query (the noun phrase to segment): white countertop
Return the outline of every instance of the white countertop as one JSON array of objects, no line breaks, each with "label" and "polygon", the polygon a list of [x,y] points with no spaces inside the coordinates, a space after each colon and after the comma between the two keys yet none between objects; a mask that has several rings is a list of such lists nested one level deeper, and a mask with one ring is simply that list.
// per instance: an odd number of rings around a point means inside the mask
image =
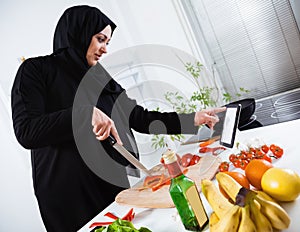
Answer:
[{"label": "white countertop", "polygon": [[[300,141],[298,135],[300,131],[300,120],[286,122],[272,125],[258,128],[244,131],[238,131],[236,137],[236,141],[241,142],[246,142],[254,138],[259,138],[269,145],[273,143],[280,146],[284,149],[284,155],[279,159],[274,161],[273,165],[277,167],[290,168],[300,174],[300,167],[299,163],[300,159]],[[183,226],[177,214],[176,208],[164,209],[155,209],[133,208],[136,214],[133,223],[136,228],[146,227],[155,232],[165,232],[169,231],[176,232],[182,232],[186,231]],[[88,232],[92,230],[88,227],[92,222],[103,221],[108,221],[111,219],[103,216],[107,212],[112,212],[121,217],[132,207],[130,206],[123,206],[114,202],[101,212],[93,219],[78,231],[83,232]],[[281,204],[287,211],[291,218],[291,223],[288,229],[283,231],[292,232],[299,231],[300,225],[299,215],[300,209],[300,197],[293,202]],[[212,212],[210,207],[205,198],[201,192],[201,198],[208,215]],[[193,145],[187,145],[179,149],[190,150],[195,150],[199,145],[195,144]],[[231,150],[227,150],[220,155],[226,161]]]}]

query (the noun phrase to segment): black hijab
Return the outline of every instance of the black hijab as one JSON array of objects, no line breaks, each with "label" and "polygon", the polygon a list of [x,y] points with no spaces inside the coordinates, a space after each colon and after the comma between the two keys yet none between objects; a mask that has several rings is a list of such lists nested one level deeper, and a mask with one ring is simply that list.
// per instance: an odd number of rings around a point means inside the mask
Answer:
[{"label": "black hijab", "polygon": [[[54,54],[57,53],[64,49],[68,55],[65,57],[67,65],[73,72],[73,77],[80,81],[91,67],[88,64],[86,58],[86,53],[90,44],[92,37],[104,29],[108,25],[110,25],[112,30],[112,35],[116,27],[115,23],[111,21],[108,17],[97,8],[86,5],[81,5],[75,6],[66,9],[60,18],[56,27],[54,35],[53,48]],[[106,91],[113,93],[119,93],[124,90],[104,69],[98,62],[97,64],[98,68],[102,69],[107,74],[101,78],[94,79],[96,85],[105,86],[100,88]]]},{"label": "black hijab", "polygon": [[[110,19],[97,8],[85,5],[81,5],[79,6],[74,6],[67,9],[60,18],[56,27],[54,35],[53,50],[55,52],[64,49],[68,49],[71,56],[77,64],[82,67],[86,73],[89,67],[86,58],[86,53],[91,41],[92,37],[96,34],[103,30],[107,25],[110,25],[113,32],[116,26]],[[77,55],[74,58],[74,52]]]},{"label": "black hijab", "polygon": [[59,20],[55,30],[54,39],[53,50],[56,51],[62,48],[68,48],[70,47],[74,49],[85,56],[93,35],[97,34],[104,29],[107,25],[111,26],[113,32],[116,26],[110,19],[97,8],[84,5],[80,6],[74,6],[67,9],[63,14]]}]

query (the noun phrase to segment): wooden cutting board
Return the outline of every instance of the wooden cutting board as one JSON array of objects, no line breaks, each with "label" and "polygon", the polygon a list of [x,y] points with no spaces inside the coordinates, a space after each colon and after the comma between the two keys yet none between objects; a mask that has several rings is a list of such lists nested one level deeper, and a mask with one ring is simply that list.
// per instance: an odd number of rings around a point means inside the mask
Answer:
[{"label": "wooden cutting board", "polygon": [[[121,192],[116,196],[115,201],[120,204],[125,205],[129,205],[134,207],[143,208],[170,208],[175,207],[169,193],[169,185],[166,185],[155,191],[153,191],[150,189],[140,189],[142,181],[135,186],[129,189],[127,189]],[[188,167],[188,172],[185,174],[193,180],[194,180],[196,184],[199,191],[201,191],[201,179],[212,179],[215,175],[221,162],[221,158],[210,155],[206,155],[201,158],[199,162],[195,165]]]}]

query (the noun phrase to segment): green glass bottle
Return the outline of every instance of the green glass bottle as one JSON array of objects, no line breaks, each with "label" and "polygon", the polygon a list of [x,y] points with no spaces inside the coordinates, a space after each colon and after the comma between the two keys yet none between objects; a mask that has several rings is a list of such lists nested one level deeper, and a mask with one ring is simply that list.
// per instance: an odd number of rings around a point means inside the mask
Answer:
[{"label": "green glass bottle", "polygon": [[168,149],[163,155],[164,162],[168,170],[169,174],[171,178],[171,182],[169,190],[171,197],[178,212],[182,222],[186,230],[193,231],[202,231],[209,221],[208,217],[203,206],[199,193],[195,184],[193,180],[184,175],[178,163],[176,153]]}]

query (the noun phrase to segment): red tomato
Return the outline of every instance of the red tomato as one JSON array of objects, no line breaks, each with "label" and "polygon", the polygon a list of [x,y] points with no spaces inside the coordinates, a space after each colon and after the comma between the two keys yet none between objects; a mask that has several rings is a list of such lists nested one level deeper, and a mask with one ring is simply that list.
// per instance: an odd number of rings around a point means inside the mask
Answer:
[{"label": "red tomato", "polygon": [[272,161],[271,157],[266,154],[265,154],[262,159],[264,159],[270,162],[271,164],[272,162]]},{"label": "red tomato", "polygon": [[236,155],[234,154],[230,154],[229,158],[230,162],[234,162],[235,161],[238,159]]},{"label": "red tomato", "polygon": [[198,163],[201,157],[197,155],[193,155],[193,156],[190,162],[189,166],[194,165]]},{"label": "red tomato", "polygon": [[164,165],[165,163],[163,157],[161,157],[160,162],[160,163]]},{"label": "red tomato", "polygon": [[245,169],[247,166],[249,162],[248,160],[241,160],[239,164],[239,166],[242,170],[246,170]]},{"label": "red tomato", "polygon": [[262,145],[261,149],[264,153],[268,153],[269,149],[269,147],[265,144],[266,145]]},{"label": "red tomato", "polygon": [[220,172],[224,172],[229,170],[229,162],[223,161],[219,166],[219,170]]},{"label": "red tomato", "polygon": [[194,155],[190,153],[188,153],[184,154],[181,158],[181,166],[183,167],[187,167],[189,166],[192,159]]},{"label": "red tomato", "polygon": [[276,147],[276,148],[273,153],[275,157],[276,156],[277,158],[281,158],[283,154],[283,149],[279,147]]},{"label": "red tomato", "polygon": [[275,144],[271,144],[270,147],[271,152],[275,152],[274,151],[276,147],[276,145]]}]

